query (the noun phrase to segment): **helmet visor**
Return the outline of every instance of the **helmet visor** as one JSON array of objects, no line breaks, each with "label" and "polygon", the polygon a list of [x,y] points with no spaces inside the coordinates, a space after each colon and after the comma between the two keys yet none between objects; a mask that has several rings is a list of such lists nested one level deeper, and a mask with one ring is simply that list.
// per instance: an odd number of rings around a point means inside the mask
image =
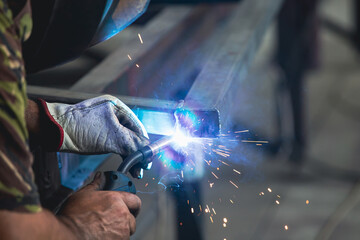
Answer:
[{"label": "helmet visor", "polygon": [[103,16],[96,33],[90,44],[90,46],[94,45],[98,43],[106,40],[112,37],[135,21],[136,19],[144,13],[148,5],[149,0],[107,0]]}]

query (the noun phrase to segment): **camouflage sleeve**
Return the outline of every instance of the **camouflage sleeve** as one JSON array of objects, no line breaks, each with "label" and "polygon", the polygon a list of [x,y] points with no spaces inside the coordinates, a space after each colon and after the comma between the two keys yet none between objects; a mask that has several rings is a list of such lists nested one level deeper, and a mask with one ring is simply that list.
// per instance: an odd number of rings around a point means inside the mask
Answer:
[{"label": "camouflage sleeve", "polygon": [[8,4],[12,0],[0,0],[0,210],[8,210],[24,212],[36,212],[41,210],[38,193],[34,180],[32,169],[32,156],[28,146],[28,133],[26,128],[25,115],[25,109],[27,101],[25,76],[24,65],[22,57],[21,48],[22,41],[28,37],[31,30],[31,15],[29,0],[27,0],[25,5],[15,18],[13,16]]}]

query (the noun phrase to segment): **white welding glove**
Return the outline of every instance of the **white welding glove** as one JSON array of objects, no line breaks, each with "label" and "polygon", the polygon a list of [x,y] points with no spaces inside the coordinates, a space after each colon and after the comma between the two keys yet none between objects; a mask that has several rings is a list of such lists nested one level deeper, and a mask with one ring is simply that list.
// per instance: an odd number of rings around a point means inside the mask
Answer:
[{"label": "white welding glove", "polygon": [[99,97],[86,100],[77,104],[72,105],[57,103],[48,103],[44,101],[42,103],[48,116],[60,129],[60,138],[59,151],[79,153],[115,153],[119,154],[124,158],[149,143],[148,139],[148,135],[143,125],[133,112],[125,104],[115,97],[108,95],[104,95]]}]

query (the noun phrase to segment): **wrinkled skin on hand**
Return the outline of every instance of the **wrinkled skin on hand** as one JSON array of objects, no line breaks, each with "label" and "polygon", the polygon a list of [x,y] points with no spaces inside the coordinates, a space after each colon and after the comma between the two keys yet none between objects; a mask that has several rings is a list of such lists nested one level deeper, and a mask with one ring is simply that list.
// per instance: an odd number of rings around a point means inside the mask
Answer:
[{"label": "wrinkled skin on hand", "polygon": [[127,192],[105,191],[100,191],[104,176],[98,173],[93,182],[80,190],[70,197],[60,212],[60,217],[64,223],[74,231],[80,239],[116,239],[125,240],[130,239],[130,235],[134,234],[136,227],[136,222],[135,218],[139,213],[141,205],[141,200],[135,195]]}]

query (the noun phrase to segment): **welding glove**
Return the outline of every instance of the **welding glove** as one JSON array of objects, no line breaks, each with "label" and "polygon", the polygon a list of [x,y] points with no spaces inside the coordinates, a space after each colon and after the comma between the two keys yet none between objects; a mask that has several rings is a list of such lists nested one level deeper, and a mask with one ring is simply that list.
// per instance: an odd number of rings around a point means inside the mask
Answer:
[{"label": "welding glove", "polygon": [[78,153],[96,154],[103,153],[116,153],[120,155],[124,158],[149,143],[148,139],[148,135],[143,125],[133,112],[125,104],[115,97],[108,95],[104,95],[99,97],[86,100],[77,104],[73,105],[57,103],[49,103],[41,100],[43,106],[48,117],[58,127],[60,132],[59,151]]}]

